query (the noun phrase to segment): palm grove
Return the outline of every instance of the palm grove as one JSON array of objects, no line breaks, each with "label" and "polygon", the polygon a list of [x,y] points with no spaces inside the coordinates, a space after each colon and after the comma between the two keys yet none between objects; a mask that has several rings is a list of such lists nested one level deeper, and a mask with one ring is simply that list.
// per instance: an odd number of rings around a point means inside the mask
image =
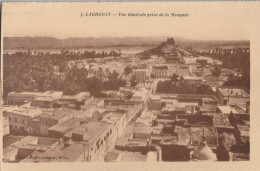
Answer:
[{"label": "palm grove", "polygon": [[[88,91],[94,95],[104,90],[117,90],[126,84],[124,80],[120,78],[118,73],[116,71],[104,70],[101,67],[97,70],[76,67],[75,65],[71,67],[68,66],[68,62],[85,59],[90,59],[94,61],[94,58],[103,58],[108,56],[112,56],[116,57],[121,55],[114,51],[108,52],[110,53],[104,52],[98,53],[94,51],[76,52],[71,52],[62,50],[61,53],[52,53],[54,54],[39,52],[32,52],[28,50],[27,52],[17,52],[13,54],[4,54],[3,60],[4,64],[3,73],[3,79],[4,97],[10,92],[35,91],[39,91],[41,92],[50,90],[55,91],[63,91],[64,94],[73,95],[83,91]],[[54,66],[58,66],[60,74],[54,74]]]}]

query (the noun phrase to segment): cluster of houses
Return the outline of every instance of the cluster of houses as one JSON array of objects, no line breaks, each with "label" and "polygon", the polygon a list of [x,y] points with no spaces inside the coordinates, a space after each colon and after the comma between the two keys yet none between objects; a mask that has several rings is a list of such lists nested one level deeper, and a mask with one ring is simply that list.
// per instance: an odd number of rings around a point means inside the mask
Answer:
[{"label": "cluster of houses", "polygon": [[[103,65],[119,71],[120,76],[130,83],[116,91],[104,91],[105,97],[92,97],[89,92],[82,92],[72,96],[65,95],[58,91],[36,92],[11,92],[4,100],[3,113],[4,149],[3,161],[8,162],[61,162],[76,161],[83,162],[106,161],[110,162],[133,161],[199,161],[203,160],[220,161],[226,161],[249,160],[250,148],[250,95],[248,90],[238,87],[226,87],[222,86],[230,73],[240,74],[232,70],[222,69],[219,77],[211,74],[214,66],[222,63],[211,58],[194,56],[188,51],[179,47],[175,40],[170,38],[160,46],[164,56],[153,55],[147,59],[132,57],[118,58],[118,62],[113,59],[101,59],[91,66],[85,61],[81,61],[71,64],[80,67],[87,67],[91,70],[97,70]],[[165,94],[156,92],[158,81],[169,81],[176,86],[180,86],[180,83],[195,86],[204,84],[211,89],[210,93],[202,94],[185,94],[181,92],[177,94]],[[128,75],[124,73],[124,66],[119,63],[128,64],[132,70]],[[177,80],[172,82],[171,78],[174,74],[178,75]],[[131,85],[130,81],[136,81],[137,85]]]},{"label": "cluster of houses", "polygon": [[[7,144],[4,143],[4,161],[11,162],[25,162],[29,161],[33,162],[66,161],[80,161],[84,162],[99,161],[104,161],[104,157],[109,150],[113,149],[115,143],[122,134],[126,128],[127,123],[130,123],[141,112],[143,104],[138,101],[126,103],[122,100],[121,101],[116,98],[98,99],[90,97],[89,93],[85,92],[80,93],[74,96],[67,96],[62,94],[62,92],[46,92],[42,93],[26,92],[21,93],[10,93],[4,106],[3,113],[5,120],[5,135],[4,140]],[[15,136],[23,137],[17,140]]]}]

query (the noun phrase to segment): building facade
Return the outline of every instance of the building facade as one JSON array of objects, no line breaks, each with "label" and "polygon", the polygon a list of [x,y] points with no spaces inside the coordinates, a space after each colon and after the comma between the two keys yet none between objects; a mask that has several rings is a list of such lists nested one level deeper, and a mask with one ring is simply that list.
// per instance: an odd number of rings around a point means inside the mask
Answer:
[{"label": "building facade", "polygon": [[165,66],[153,66],[152,69],[152,75],[156,78],[167,78],[169,77],[168,70],[168,66],[164,65]]}]

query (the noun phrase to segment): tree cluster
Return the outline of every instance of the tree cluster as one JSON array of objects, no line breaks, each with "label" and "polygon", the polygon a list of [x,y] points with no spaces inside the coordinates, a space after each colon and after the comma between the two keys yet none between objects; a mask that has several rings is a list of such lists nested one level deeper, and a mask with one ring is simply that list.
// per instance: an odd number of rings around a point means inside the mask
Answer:
[{"label": "tree cluster", "polygon": [[211,94],[212,92],[209,86],[204,84],[196,85],[187,84],[183,83],[180,83],[180,85],[175,85],[170,81],[159,81],[157,85],[157,93],[161,93],[178,94]]},{"label": "tree cluster", "polygon": [[[4,54],[3,57],[4,66],[3,71],[3,87],[4,97],[10,92],[35,91],[39,91],[41,92],[49,90],[60,91],[64,91],[65,94],[75,94],[81,91],[85,91],[96,92],[103,90],[117,90],[126,83],[120,78],[118,73],[107,70],[105,71],[101,68],[97,71],[89,70],[85,68],[79,68],[75,66],[71,68],[69,67],[68,62],[72,60],[78,60],[99,57],[104,57],[108,55],[118,56],[119,54],[113,51],[109,53],[96,53],[95,51],[89,52],[77,52],[61,51],[61,53],[54,53],[54,54],[39,52],[40,51],[32,53],[29,49],[27,52],[17,52],[13,54]],[[54,66],[59,68],[59,74],[55,73]],[[89,74],[91,73],[95,76],[90,77]]]},{"label": "tree cluster", "polygon": [[233,81],[228,81],[226,84],[234,86],[240,86],[245,87],[250,90],[250,51],[248,51],[249,49],[236,48],[230,49],[223,49],[217,48],[212,51],[213,52],[207,51],[200,53],[200,55],[204,55],[207,56],[212,57],[223,62],[223,66],[224,68],[233,69],[237,69],[241,71],[242,71],[242,78],[235,78],[237,79],[236,81],[232,80]]}]

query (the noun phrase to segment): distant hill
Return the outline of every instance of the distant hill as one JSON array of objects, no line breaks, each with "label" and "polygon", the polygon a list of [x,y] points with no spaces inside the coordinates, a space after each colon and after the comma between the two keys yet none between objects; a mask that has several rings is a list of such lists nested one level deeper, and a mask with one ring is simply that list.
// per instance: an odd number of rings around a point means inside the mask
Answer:
[{"label": "distant hill", "polygon": [[28,49],[38,49],[61,48],[62,46],[62,40],[51,37],[4,37],[3,40],[3,48],[4,50],[23,49],[27,50]]},{"label": "distant hill", "polygon": [[181,39],[177,40],[178,45],[179,44],[183,47],[189,48],[206,50],[218,48],[245,48],[243,47],[249,48],[250,44],[250,41],[248,40],[194,40],[184,39]]},{"label": "distant hill", "polygon": [[[98,47],[111,46],[130,46],[134,45],[143,46],[148,45],[153,46],[159,45],[168,38],[166,36],[155,36],[151,37],[103,37],[97,38],[95,37],[77,38],[58,39],[53,37],[3,37],[3,46],[4,50],[25,50],[29,49],[33,50],[42,49],[59,49],[64,48],[68,49],[75,48]],[[203,40],[195,40],[185,39],[178,37],[173,37],[179,45],[186,47],[210,48],[224,46],[222,47],[231,46],[249,46],[249,41],[225,41]]]},{"label": "distant hill", "polygon": [[158,45],[167,38],[165,37],[111,37],[104,37],[96,38],[92,37],[82,38],[75,38],[59,39],[51,37],[4,37],[3,42],[3,46],[4,50],[32,49],[52,49],[63,48],[63,47],[68,49],[73,48],[97,47],[112,46],[121,46],[142,45]]},{"label": "distant hill", "polygon": [[184,56],[184,51],[187,54],[192,55],[191,53],[184,49],[179,47],[177,42],[174,41],[174,38],[170,38],[166,40],[168,41],[160,42],[162,43],[158,46],[154,48],[145,51],[137,54],[140,55],[143,59],[143,57],[146,58],[152,55],[163,56],[166,58],[175,58],[181,55],[182,53]]}]

